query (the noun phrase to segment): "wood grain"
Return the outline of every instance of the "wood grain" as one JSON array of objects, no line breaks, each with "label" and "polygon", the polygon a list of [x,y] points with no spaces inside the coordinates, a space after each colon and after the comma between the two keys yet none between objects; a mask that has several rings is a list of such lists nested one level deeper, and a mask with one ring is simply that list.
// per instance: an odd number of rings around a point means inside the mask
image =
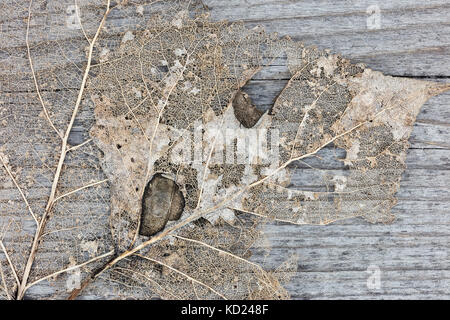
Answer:
[{"label": "wood grain", "polygon": [[[360,219],[353,219],[326,226],[295,226],[276,223],[266,227],[267,241],[259,243],[252,258],[275,268],[291,254],[296,253],[299,257],[299,270],[287,287],[293,299],[450,299],[450,260],[448,256],[450,235],[450,93],[446,93],[429,100],[419,115],[410,140],[411,144],[407,159],[408,169],[404,172],[398,197],[399,201],[394,210],[398,218],[392,225],[372,225]],[[263,25],[269,32],[276,32],[281,36],[288,35],[307,44],[339,53],[355,62],[363,62],[369,67],[389,75],[415,77],[450,83],[450,3],[445,0],[426,1],[402,0],[387,2],[341,0],[300,1],[288,0],[204,0],[214,20],[244,21],[247,26]],[[260,109],[267,109],[282,89],[290,75],[281,59],[261,71],[244,89]],[[68,143],[75,145],[86,140],[93,119],[91,114],[82,110],[76,121]],[[381,11],[380,29],[367,29],[367,7],[378,4]],[[367,285],[369,266],[377,266],[381,273],[381,289],[372,291]],[[28,291],[28,298],[51,297],[53,290],[49,283],[43,282]],[[13,189],[1,189],[0,202],[18,197]],[[327,163],[326,158],[321,164],[323,170],[338,169],[332,161]],[[24,11],[10,18],[10,24],[23,19]],[[304,179],[294,179],[294,187],[305,187]],[[307,175],[309,171],[299,165],[296,175]],[[36,199],[46,195],[35,189],[30,195]],[[61,32],[62,41],[74,41],[69,35]],[[17,109],[21,107],[20,92],[16,92]],[[11,31],[12,36],[23,31],[19,28]],[[26,137],[19,137],[15,143],[20,145]],[[88,294],[85,298],[100,298]]]}]

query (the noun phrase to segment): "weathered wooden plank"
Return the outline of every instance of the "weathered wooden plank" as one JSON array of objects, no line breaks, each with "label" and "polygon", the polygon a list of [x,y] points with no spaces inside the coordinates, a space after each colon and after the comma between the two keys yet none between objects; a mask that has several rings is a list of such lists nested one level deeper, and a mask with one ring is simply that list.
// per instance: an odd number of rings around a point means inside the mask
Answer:
[{"label": "weathered wooden plank", "polygon": [[449,58],[450,36],[448,20],[450,7],[446,1],[430,1],[418,4],[417,1],[404,0],[376,3],[380,11],[380,25],[372,29],[367,28],[371,25],[370,14],[366,11],[375,4],[371,1],[266,1],[232,1],[209,0],[205,2],[211,10],[212,19],[244,20],[249,26],[262,25],[270,32],[276,32],[282,36],[287,35],[311,45],[316,45],[323,49],[329,49],[333,52],[340,53],[356,62],[363,62],[373,69],[394,75],[427,76],[434,75],[445,76],[449,74],[448,66],[450,62]]},{"label": "weathered wooden plank", "polygon": [[[288,1],[236,2],[208,0],[204,2],[211,9],[211,17],[216,20],[225,19],[231,21],[244,20],[248,26],[263,24],[268,31],[290,36],[303,41],[310,45],[314,45],[340,53],[356,62],[365,62],[368,66],[388,74],[416,76],[448,76],[449,55],[450,43],[448,18],[450,7],[445,0],[430,1],[419,5],[414,0],[401,0],[377,4],[380,11],[380,24],[374,28],[367,26],[372,26],[369,18],[371,14],[366,11],[374,5],[371,1],[356,1],[348,0],[336,2],[330,1]],[[64,41],[70,42],[77,38],[81,42],[84,36],[78,31],[68,30],[65,21],[67,15],[62,4],[57,6],[51,4],[35,13],[35,24],[48,22],[42,12],[48,12],[56,22],[49,31],[48,38],[53,41],[57,39],[64,48]],[[7,39],[17,39],[15,46],[24,46],[23,37],[18,36],[24,31],[24,21],[28,12],[24,9],[8,16],[10,27],[3,30],[2,35]],[[113,25],[126,27],[129,22],[137,19],[139,15],[135,9],[127,9],[125,14],[118,11],[111,15]],[[82,7],[86,13],[99,10],[99,3]],[[85,28],[89,29],[93,16],[87,15]],[[8,41],[7,46],[15,42]]]},{"label": "weathered wooden plank", "polygon": [[[326,226],[296,226],[274,223],[266,227],[267,242],[258,243],[252,259],[265,262],[268,266],[275,267],[293,253],[299,255],[299,271],[287,286],[294,299],[345,299],[416,298],[425,299],[450,298],[450,261],[448,257],[448,244],[450,240],[450,190],[448,186],[450,163],[450,107],[450,92],[433,98],[423,107],[413,131],[407,159],[408,168],[404,174],[398,194],[399,202],[394,209],[398,220],[390,225],[372,225],[360,219],[347,220]],[[448,82],[450,78],[450,6],[446,0],[436,0],[419,3],[414,0],[401,0],[379,3],[381,21],[378,29],[368,29],[368,10],[373,1],[355,1],[307,0],[303,1],[263,0],[205,0],[213,19],[243,20],[249,26],[264,25],[268,31],[290,36],[311,45],[341,53],[355,62],[364,62],[370,67],[391,75],[421,77]],[[282,58],[259,73],[246,89],[258,106],[267,110],[290,76]],[[16,55],[10,56],[0,53],[0,60],[9,58],[21,68],[26,69],[28,64],[24,54],[24,19],[27,15],[27,6],[9,16],[1,35],[10,40],[7,45],[19,50]],[[62,47],[84,43],[79,32],[68,32],[63,23],[53,25],[49,40],[58,42]],[[92,123],[92,112],[86,108],[79,114],[70,142],[76,144],[83,142]],[[29,110],[37,110],[37,100],[19,102],[24,96],[17,92],[25,88],[17,84],[12,90],[14,97],[0,100],[22,110],[22,103],[30,106]],[[372,291],[367,285],[369,265],[379,266],[381,273],[381,289]],[[29,291],[29,298],[51,297],[54,291],[53,286],[44,282]],[[340,169],[337,161],[325,156],[320,162],[313,158],[308,162],[325,170]],[[137,15],[136,10],[128,10],[127,15],[113,13],[111,23],[126,26],[127,21]],[[10,200],[19,201],[18,192],[11,187],[0,191],[0,206]],[[30,199],[44,199],[51,182],[42,180],[43,188],[30,190]],[[54,21],[64,21],[64,11],[54,4],[41,10],[50,10]],[[82,56],[75,53],[70,60],[58,66],[83,65]],[[97,285],[104,296],[92,295],[87,290],[85,298],[107,297],[108,288],[100,281]],[[311,172],[299,163],[296,174],[308,177]],[[94,210],[107,210],[105,203],[91,203],[84,199]],[[44,15],[36,13],[33,24],[45,23]],[[296,179],[294,187],[300,188],[309,186]],[[36,68],[45,72],[48,65],[36,63]],[[24,143],[26,137],[20,136],[15,143]],[[98,10],[98,5],[93,5],[85,10]],[[7,6],[16,3],[10,0],[1,5]],[[42,40],[32,34],[31,41]],[[31,113],[28,120],[37,115]],[[18,210],[25,211],[23,205]],[[66,88],[76,90],[75,86]]]}]

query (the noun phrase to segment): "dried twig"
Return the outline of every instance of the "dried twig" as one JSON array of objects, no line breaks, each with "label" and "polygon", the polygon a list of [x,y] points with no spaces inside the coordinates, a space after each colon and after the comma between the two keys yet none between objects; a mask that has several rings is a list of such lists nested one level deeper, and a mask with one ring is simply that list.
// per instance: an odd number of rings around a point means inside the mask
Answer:
[{"label": "dried twig", "polygon": [[0,161],[2,162],[3,166],[7,172],[13,182],[20,194],[27,207],[28,210],[31,215],[36,223],[36,224],[40,224],[30,205],[22,190],[18,184],[16,180],[13,175],[8,166],[5,162],[1,155],[0,156]]},{"label": "dried twig", "polygon": [[26,289],[27,289],[35,285],[40,282],[54,277],[60,274],[71,271],[77,269],[94,262],[100,260],[113,254],[114,254],[114,250],[112,250],[108,252],[99,256],[93,258],[80,264],[69,267],[58,271],[39,279],[31,283],[27,284]]},{"label": "dried twig", "polygon": [[[28,278],[35,259],[40,239],[43,233],[55,200],[55,195],[64,161],[67,153],[67,142],[80,106],[89,73],[91,66],[92,56],[95,44],[103,27],[107,17],[109,14],[115,7],[110,7],[110,0],[108,0],[105,13],[93,38],[90,43],[88,52],[87,63],[76,102],[73,110],[72,115],[62,140],[61,151],[56,171],[54,177],[49,198],[44,213],[36,230],[32,246],[24,271],[22,280],[18,289],[17,299],[22,299],[27,289]],[[31,3],[30,1],[29,14],[29,21],[31,16]]]},{"label": "dried twig", "polygon": [[9,265],[12,273],[14,277],[14,278],[18,285],[20,284],[20,280],[19,279],[16,271],[14,266],[6,249],[2,241],[0,241],[0,246],[3,251],[5,255]]}]

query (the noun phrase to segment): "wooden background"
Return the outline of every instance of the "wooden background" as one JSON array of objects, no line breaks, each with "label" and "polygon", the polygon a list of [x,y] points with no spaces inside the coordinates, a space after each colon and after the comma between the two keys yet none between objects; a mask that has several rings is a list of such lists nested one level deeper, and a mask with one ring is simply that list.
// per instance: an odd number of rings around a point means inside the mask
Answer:
[{"label": "wooden background", "polygon": [[[360,219],[349,220],[326,226],[298,226],[275,224],[267,227],[268,242],[261,243],[253,258],[257,261],[263,259],[270,265],[276,266],[294,252],[299,256],[299,271],[287,287],[293,299],[429,299],[450,298],[450,260],[448,256],[450,237],[450,91],[431,99],[423,108],[414,127],[407,159],[408,168],[404,174],[398,195],[399,204],[393,209],[399,219],[391,225],[372,225]],[[210,9],[212,20],[244,21],[248,26],[262,25],[270,32],[277,32],[280,36],[289,35],[294,39],[339,53],[355,62],[363,62],[373,69],[388,75],[413,77],[446,82],[450,82],[450,2],[446,0],[421,1],[413,0],[377,1],[337,0],[203,0]],[[275,63],[256,76],[245,88],[258,107],[267,108],[287,82],[289,74],[285,65]],[[368,7],[378,4],[380,11],[380,28],[368,29]],[[367,285],[369,265],[380,270],[380,289],[370,289]],[[45,282],[29,290],[29,298],[42,297],[50,289]],[[75,127],[73,138],[75,143],[77,132],[86,132],[82,122],[77,122],[79,127]],[[338,169],[334,162],[320,164],[324,170]],[[299,178],[294,182],[300,187],[308,183]],[[266,246],[272,247],[268,257],[264,255]]]}]

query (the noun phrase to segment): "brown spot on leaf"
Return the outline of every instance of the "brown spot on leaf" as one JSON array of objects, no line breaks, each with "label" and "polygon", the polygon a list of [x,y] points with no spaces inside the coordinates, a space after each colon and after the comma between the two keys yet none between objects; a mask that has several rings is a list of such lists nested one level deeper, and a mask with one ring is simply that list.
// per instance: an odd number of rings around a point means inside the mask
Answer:
[{"label": "brown spot on leaf", "polygon": [[251,99],[248,94],[242,91],[238,91],[233,101],[234,114],[237,119],[244,127],[248,128],[252,128],[256,124],[263,114],[263,112],[257,109],[252,103]]},{"label": "brown spot on leaf", "polygon": [[178,220],[181,216],[185,204],[184,197],[177,184],[172,180],[163,176],[162,174],[156,174],[147,185],[144,192],[142,202],[142,206],[141,225],[139,234],[145,236],[151,236],[162,230],[169,220]]}]

